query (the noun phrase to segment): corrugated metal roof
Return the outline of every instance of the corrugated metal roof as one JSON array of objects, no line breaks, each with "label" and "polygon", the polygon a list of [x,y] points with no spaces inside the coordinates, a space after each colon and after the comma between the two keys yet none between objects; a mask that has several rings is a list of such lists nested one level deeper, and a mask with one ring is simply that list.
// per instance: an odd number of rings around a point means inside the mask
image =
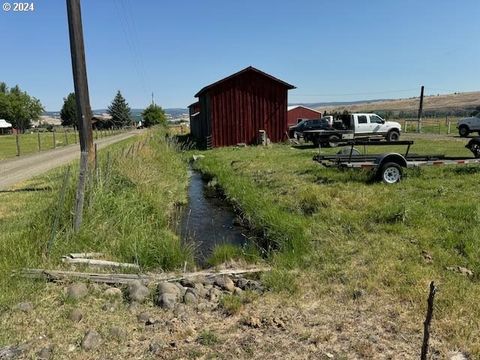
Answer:
[{"label": "corrugated metal roof", "polygon": [[195,97],[198,97],[212,88],[224,82],[242,74],[246,72],[251,72],[249,71],[255,72],[270,79],[279,83],[283,85],[288,89],[295,89],[296,87],[283,81],[268,74],[251,66],[248,67],[240,71],[222,79],[204,87],[196,94],[195,93]]}]

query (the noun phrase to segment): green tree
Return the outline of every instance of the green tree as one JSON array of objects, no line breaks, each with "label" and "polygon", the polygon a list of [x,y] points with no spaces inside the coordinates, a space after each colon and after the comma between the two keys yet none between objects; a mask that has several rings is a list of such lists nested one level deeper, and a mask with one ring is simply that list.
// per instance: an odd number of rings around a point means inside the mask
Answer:
[{"label": "green tree", "polygon": [[142,118],[144,122],[144,126],[147,127],[160,124],[165,125],[166,123],[166,115],[163,109],[159,106],[155,104],[150,104],[142,113]]},{"label": "green tree", "polygon": [[44,109],[39,100],[29,95],[25,92],[21,90],[19,86],[17,85],[9,90],[4,83],[0,83],[0,117],[12,123],[13,127],[23,131],[31,126],[31,120],[37,120]]},{"label": "green tree", "polygon": [[67,97],[63,99],[64,101],[60,114],[60,116],[62,120],[62,125],[65,126],[72,126],[76,127],[77,125],[76,108],[76,101],[75,94],[73,93],[69,93]]},{"label": "green tree", "polygon": [[112,120],[111,122],[113,126],[117,127],[121,127],[126,126],[131,124],[131,111],[120,91],[118,91],[114,99],[111,104],[108,108],[108,114],[112,116]]}]

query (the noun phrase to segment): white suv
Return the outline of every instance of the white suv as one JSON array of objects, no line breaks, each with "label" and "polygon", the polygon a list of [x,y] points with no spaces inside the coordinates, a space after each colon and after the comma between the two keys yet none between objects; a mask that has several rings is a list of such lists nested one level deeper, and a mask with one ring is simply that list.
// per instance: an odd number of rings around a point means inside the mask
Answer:
[{"label": "white suv", "polygon": [[457,126],[459,133],[460,137],[465,137],[469,135],[469,133],[476,131],[478,131],[480,136],[480,112],[475,115],[475,116],[463,118],[461,119],[457,122]]}]

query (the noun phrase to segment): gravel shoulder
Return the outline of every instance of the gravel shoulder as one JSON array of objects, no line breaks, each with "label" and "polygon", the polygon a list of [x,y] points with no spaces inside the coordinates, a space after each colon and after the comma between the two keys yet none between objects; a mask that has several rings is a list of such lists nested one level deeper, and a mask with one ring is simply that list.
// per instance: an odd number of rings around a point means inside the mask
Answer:
[{"label": "gravel shoulder", "polygon": [[[14,159],[0,161],[0,191],[8,190],[16,184],[60,166],[64,165],[80,157],[80,150],[78,145],[71,145],[62,148],[43,152]],[[94,141],[100,149],[131,137],[139,134],[141,130],[134,131]]]}]

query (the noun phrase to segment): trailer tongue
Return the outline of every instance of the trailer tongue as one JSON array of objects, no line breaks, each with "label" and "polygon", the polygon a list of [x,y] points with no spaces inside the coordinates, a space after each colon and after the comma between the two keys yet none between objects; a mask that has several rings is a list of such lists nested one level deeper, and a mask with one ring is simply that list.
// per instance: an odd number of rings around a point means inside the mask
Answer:
[{"label": "trailer tongue", "polygon": [[[349,149],[341,152],[336,155],[315,155],[314,160],[327,167],[348,168],[367,169],[371,169],[376,180],[391,184],[398,182],[402,179],[404,168],[418,167],[423,166],[458,165],[480,164],[480,138],[475,138],[470,140],[466,147],[473,153],[474,157],[453,157],[442,155],[425,155],[409,154],[410,148],[414,143],[413,141],[378,142],[362,141],[354,141],[348,142]],[[373,146],[379,146],[406,145],[407,147],[404,154],[393,152],[378,154],[363,155],[358,153],[354,146]]]}]

